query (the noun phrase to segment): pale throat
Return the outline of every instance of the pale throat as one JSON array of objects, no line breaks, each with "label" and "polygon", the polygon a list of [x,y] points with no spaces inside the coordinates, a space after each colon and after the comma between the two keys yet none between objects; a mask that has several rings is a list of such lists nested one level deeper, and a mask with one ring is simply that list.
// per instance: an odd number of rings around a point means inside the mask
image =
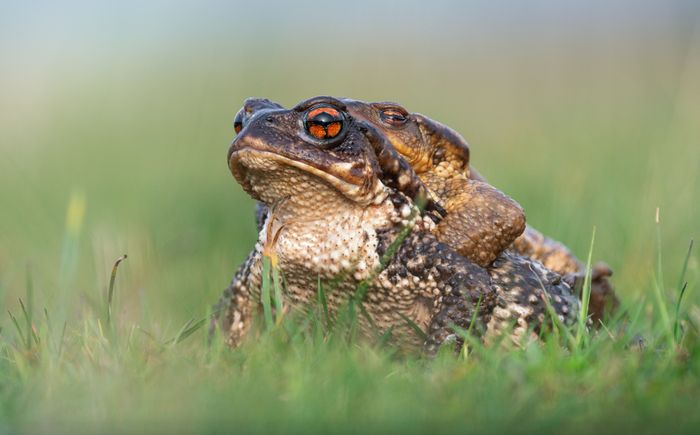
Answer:
[{"label": "pale throat", "polygon": [[282,270],[305,270],[324,279],[331,279],[341,273],[349,273],[358,280],[366,279],[379,263],[377,230],[392,226],[395,222],[397,214],[389,199],[377,205],[362,205],[354,203],[339,195],[320,195],[324,197],[311,207],[304,200],[301,204],[298,198],[289,198],[271,206],[258,239],[264,254],[269,256]]}]

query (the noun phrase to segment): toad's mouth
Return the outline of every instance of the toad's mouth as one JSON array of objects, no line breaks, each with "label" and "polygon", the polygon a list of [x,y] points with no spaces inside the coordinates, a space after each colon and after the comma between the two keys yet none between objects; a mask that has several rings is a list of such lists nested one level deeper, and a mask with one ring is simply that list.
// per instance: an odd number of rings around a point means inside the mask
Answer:
[{"label": "toad's mouth", "polygon": [[350,163],[335,162],[323,165],[286,156],[274,151],[248,144],[231,151],[229,157],[229,167],[234,177],[247,193],[256,199],[270,204],[283,196],[308,194],[310,190],[318,189],[319,182],[326,185],[324,190],[335,190],[351,201],[363,204],[378,202],[378,197],[385,197],[383,185],[373,177],[363,177],[352,173]]}]

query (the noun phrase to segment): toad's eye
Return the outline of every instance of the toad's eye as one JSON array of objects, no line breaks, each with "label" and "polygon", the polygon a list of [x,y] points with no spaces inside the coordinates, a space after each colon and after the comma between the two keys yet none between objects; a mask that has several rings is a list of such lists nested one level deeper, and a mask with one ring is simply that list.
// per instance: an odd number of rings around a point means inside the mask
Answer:
[{"label": "toad's eye", "polygon": [[392,108],[388,108],[381,111],[380,118],[386,123],[391,125],[398,126],[404,124],[408,119],[406,113],[400,110]]},{"label": "toad's eye", "polygon": [[340,133],[343,127],[344,122],[344,118],[339,111],[331,107],[320,107],[310,110],[307,114],[304,123],[307,132],[316,139],[331,139],[337,137]]},{"label": "toad's eye", "polygon": [[243,127],[243,115],[244,109],[241,109],[236,115],[234,121],[234,129],[237,135],[238,134],[239,134]]}]

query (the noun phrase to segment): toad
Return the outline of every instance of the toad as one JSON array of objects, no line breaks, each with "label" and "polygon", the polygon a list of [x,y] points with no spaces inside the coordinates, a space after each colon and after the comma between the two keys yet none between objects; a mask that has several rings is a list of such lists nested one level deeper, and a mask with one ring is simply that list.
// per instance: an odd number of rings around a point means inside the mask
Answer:
[{"label": "toad", "polygon": [[[451,246],[461,254],[485,267],[508,247],[523,255],[541,262],[545,267],[563,276],[571,286],[580,292],[586,272],[585,265],[567,247],[525,224],[525,216],[519,204],[489,184],[470,164],[470,148],[460,134],[446,126],[423,115],[409,112],[399,104],[388,102],[369,103],[348,99],[341,99],[350,114],[371,124],[378,129],[407,161],[425,184],[433,197],[448,214],[434,229],[438,240]],[[594,321],[602,320],[604,315],[618,306],[619,302],[609,279],[613,271],[603,263],[597,263],[592,270],[592,285],[589,309]],[[263,99],[248,99],[234,122],[239,130],[251,114],[264,108],[282,108],[279,104]],[[265,205],[259,205],[257,212],[258,223],[265,212]],[[327,97],[316,97],[317,102]]]},{"label": "toad", "polygon": [[[563,244],[546,236],[525,222],[524,214],[518,214],[523,211],[508,203],[501,192],[487,184],[486,179],[470,165],[470,150],[467,143],[460,134],[450,128],[419,113],[411,113],[398,104],[390,102],[369,103],[353,100],[343,99],[353,116],[363,119],[380,129],[400,154],[404,156],[431,192],[435,193],[449,215],[437,227],[437,238],[454,247],[461,253],[481,264],[488,263],[508,245],[520,254],[539,261],[547,268],[561,275],[580,293],[586,273],[586,265],[581,261]],[[591,293],[589,309],[592,318],[596,323],[620,304],[609,278],[613,271],[602,261],[593,266],[591,273]],[[480,220],[474,216],[487,216]]]},{"label": "toad", "polygon": [[[316,299],[318,283],[334,281],[333,289],[326,295],[329,312],[334,315],[358,294],[358,286],[364,285],[363,297],[358,301],[366,315],[357,317],[362,331],[391,332],[392,339],[401,346],[422,347],[431,354],[462,327],[488,343],[505,332],[518,344],[535,337],[550,322],[548,305],[565,325],[575,322],[579,305],[568,284],[541,264],[514,252],[504,251],[484,268],[437,238],[436,228],[447,213],[386,137],[373,124],[353,115],[345,101],[326,97],[307,100],[290,109],[259,99],[256,108],[234,123],[238,134],[229,150],[229,167],[236,180],[252,198],[266,205],[261,221],[258,242],[231,282],[217,308],[218,322],[229,344],[235,347],[249,332],[253,314],[259,310],[264,256],[268,256],[284,277],[284,303],[292,310],[305,311]],[[391,246],[396,246],[395,254],[388,256]],[[424,332],[416,335],[414,326]]]}]

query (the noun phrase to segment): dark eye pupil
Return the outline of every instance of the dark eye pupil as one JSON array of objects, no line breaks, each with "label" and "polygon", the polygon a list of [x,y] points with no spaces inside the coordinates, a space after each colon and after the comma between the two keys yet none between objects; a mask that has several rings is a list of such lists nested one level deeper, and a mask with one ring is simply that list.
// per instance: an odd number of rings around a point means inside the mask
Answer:
[{"label": "dark eye pupil", "polygon": [[344,120],[341,114],[335,109],[328,107],[324,107],[311,110],[308,114],[305,123],[305,127],[308,133],[318,139],[336,138],[342,129]]},{"label": "dark eye pupil", "polygon": [[340,121],[339,120],[339,119],[326,112],[322,112],[311,119],[309,121],[314,123],[315,124],[321,125],[325,127],[334,122]]}]

